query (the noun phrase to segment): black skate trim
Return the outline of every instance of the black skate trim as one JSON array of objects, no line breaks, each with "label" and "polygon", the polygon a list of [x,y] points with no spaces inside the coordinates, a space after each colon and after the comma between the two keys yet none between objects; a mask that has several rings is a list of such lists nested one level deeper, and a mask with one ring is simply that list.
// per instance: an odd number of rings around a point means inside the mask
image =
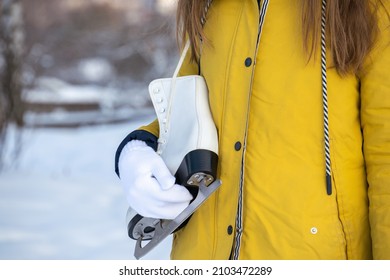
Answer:
[{"label": "black skate trim", "polygon": [[176,183],[188,187],[193,187],[187,183],[190,177],[196,173],[203,173],[211,175],[216,180],[218,161],[218,155],[212,151],[203,149],[198,149],[190,152],[185,156],[178,169],[175,174],[176,179]]},{"label": "black skate trim", "polygon": [[[128,235],[131,239],[136,240],[138,239],[133,235],[134,231],[134,229],[143,218],[143,216],[137,214],[129,221],[127,229],[128,231]],[[147,227],[143,229],[146,233],[150,233],[154,231],[156,229],[152,227]],[[151,238],[143,238],[143,240],[151,240]]]},{"label": "black skate trim", "polygon": [[158,137],[149,132],[144,130],[135,130],[125,137],[119,145],[116,151],[115,156],[115,173],[116,173],[118,177],[120,177],[118,164],[119,160],[120,154],[126,144],[132,140],[139,140],[143,141],[149,146],[156,151],[158,143],[157,144]]},{"label": "black skate trim", "polygon": [[[176,173],[175,172],[176,183],[185,186],[189,191],[195,200],[198,192],[198,187],[194,186],[188,184],[188,181],[194,173],[204,173],[213,176],[215,181],[217,174],[218,158],[217,154],[209,150],[198,149],[190,152],[185,156]],[[192,216],[192,214],[188,219],[181,224],[174,232],[175,232],[183,228],[189,221]]]}]

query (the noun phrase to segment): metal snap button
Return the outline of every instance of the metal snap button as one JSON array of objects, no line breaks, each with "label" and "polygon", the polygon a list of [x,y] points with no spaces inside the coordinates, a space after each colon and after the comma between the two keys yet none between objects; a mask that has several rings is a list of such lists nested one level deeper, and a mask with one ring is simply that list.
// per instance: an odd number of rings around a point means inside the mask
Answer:
[{"label": "metal snap button", "polygon": [[252,65],[252,59],[249,57],[245,59],[245,66],[248,67]]}]

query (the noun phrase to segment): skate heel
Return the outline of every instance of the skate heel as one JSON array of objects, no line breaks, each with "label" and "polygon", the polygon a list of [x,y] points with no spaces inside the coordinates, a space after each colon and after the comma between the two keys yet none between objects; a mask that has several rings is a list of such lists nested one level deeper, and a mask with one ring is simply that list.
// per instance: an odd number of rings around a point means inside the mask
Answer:
[{"label": "skate heel", "polygon": [[198,149],[190,152],[186,154],[175,174],[176,179],[176,183],[188,187],[198,187],[201,181],[205,179],[205,185],[207,186],[211,184],[216,178],[217,172],[218,159],[218,155],[214,152],[209,150],[202,149]]},{"label": "skate heel", "polygon": [[[195,199],[197,197],[199,189],[199,185],[202,180],[206,187],[215,181],[217,173],[218,156],[215,152],[208,150],[202,149],[198,149],[190,152],[185,156],[178,169],[176,173],[175,172],[176,183],[185,186],[194,198]],[[185,225],[187,224],[188,220],[186,220],[177,230],[181,229]]]}]

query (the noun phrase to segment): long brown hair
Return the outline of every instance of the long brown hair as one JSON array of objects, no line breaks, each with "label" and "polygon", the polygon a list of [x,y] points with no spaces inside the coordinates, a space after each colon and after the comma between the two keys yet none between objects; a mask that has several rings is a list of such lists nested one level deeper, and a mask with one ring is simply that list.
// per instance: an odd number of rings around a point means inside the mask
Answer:
[{"label": "long brown hair", "polygon": [[[378,6],[384,4],[379,0],[327,0],[327,31],[328,41],[333,58],[334,65],[340,74],[355,73],[360,69],[366,56],[372,48],[378,33],[378,25],[377,12]],[[177,33],[178,39],[184,42],[187,37],[190,39],[192,51],[192,59],[197,60],[199,53],[199,38],[207,41],[202,29],[202,24],[201,19],[205,14],[205,10],[208,0],[179,0],[177,10]],[[312,57],[319,44],[321,28],[321,0],[301,0],[302,9],[302,32],[304,40],[303,46],[308,55],[308,58]]]}]

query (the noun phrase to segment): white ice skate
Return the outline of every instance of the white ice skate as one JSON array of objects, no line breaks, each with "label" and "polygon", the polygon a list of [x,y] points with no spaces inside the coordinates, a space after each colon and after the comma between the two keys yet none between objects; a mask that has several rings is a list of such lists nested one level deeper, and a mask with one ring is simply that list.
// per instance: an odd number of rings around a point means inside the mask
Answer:
[{"label": "white ice skate", "polygon": [[[204,77],[196,75],[176,77],[189,46],[187,42],[175,72],[173,78],[158,79],[151,82],[149,86],[149,91],[158,120],[160,130],[157,153],[162,157],[169,170],[176,178],[176,183],[188,188],[194,198],[188,207],[173,220],[163,220],[150,218],[139,215],[132,216],[130,208],[129,211],[128,234],[130,238],[137,240],[134,255],[137,259],[141,258],[184,223],[205,200],[221,185],[221,181],[216,178],[218,159],[218,142],[217,131],[210,110],[208,100],[208,90]],[[141,243],[146,240],[150,240],[143,248]]]}]

